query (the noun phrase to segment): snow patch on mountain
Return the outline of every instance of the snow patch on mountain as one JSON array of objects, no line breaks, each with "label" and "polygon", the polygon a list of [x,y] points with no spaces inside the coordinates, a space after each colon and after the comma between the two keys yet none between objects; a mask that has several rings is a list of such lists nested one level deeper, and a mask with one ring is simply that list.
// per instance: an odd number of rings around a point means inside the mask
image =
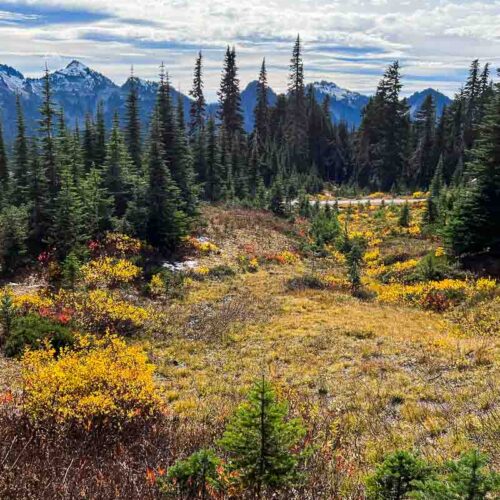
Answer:
[{"label": "snow patch on mountain", "polygon": [[23,75],[12,67],[6,65],[0,64],[0,81],[6,88],[6,89],[15,94],[25,94],[25,79]]},{"label": "snow patch on mountain", "polygon": [[364,98],[365,96],[356,92],[351,91],[347,89],[339,87],[338,85],[333,82],[324,81],[316,82],[312,84],[316,91],[324,95],[328,95],[334,100],[341,101],[345,101],[349,103],[357,101],[360,97]]}]

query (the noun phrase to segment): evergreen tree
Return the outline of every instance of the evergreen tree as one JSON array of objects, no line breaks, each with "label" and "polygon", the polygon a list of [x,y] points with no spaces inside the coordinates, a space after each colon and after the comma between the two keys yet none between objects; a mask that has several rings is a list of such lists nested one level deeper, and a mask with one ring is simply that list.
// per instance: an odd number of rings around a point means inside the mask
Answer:
[{"label": "evergreen tree", "polygon": [[35,138],[32,142],[29,155],[30,159],[30,163],[29,198],[31,211],[30,220],[30,230],[28,244],[32,254],[36,255],[44,248],[44,240],[47,234],[51,221],[49,209],[50,207],[50,198],[47,178],[42,163],[39,158],[39,152]]},{"label": "evergreen tree", "polygon": [[431,94],[429,94],[424,101],[420,109],[417,111],[413,125],[413,131],[415,142],[415,149],[411,159],[411,163],[412,179],[407,179],[419,188],[427,189],[431,180],[435,165],[434,147],[435,135],[435,123],[436,119],[434,102]]},{"label": "evergreen tree", "polygon": [[287,214],[283,182],[281,176],[277,176],[275,179],[271,188],[271,193],[269,205],[270,210],[276,215],[284,218]]},{"label": "evergreen tree", "polygon": [[1,124],[1,119],[0,122],[0,203],[5,204],[9,203],[10,181],[9,170],[3,135]]},{"label": "evergreen tree", "polygon": [[267,72],[265,64],[265,59],[263,59],[256,90],[257,102],[254,111],[254,117],[255,121],[254,130],[254,135],[258,136],[259,144],[262,145],[267,144],[269,139],[270,127],[270,115],[268,97],[268,91]]},{"label": "evergreen tree", "polygon": [[362,185],[367,185],[383,191],[390,191],[398,182],[406,170],[406,160],[408,153],[409,123],[408,103],[399,100],[399,94],[402,87],[398,61],[395,61],[386,71],[378,86],[376,94],[368,103],[363,113],[363,119],[358,134],[358,154],[357,181]]},{"label": "evergreen tree", "polygon": [[168,74],[166,74],[163,63],[160,68],[160,80],[157,97],[156,110],[160,128],[162,144],[162,149],[164,156],[164,160],[171,172],[174,179],[177,177],[178,165],[176,153],[177,139],[177,134],[176,119],[172,99],[170,82]]},{"label": "evergreen tree", "polygon": [[159,115],[154,114],[151,125],[151,136],[149,142],[148,160],[149,184],[147,199],[148,218],[147,223],[147,240],[164,251],[173,249],[185,232],[186,226],[185,214],[179,208],[181,204],[180,200],[181,194],[172,177],[165,161],[165,156],[162,150],[163,146]]},{"label": "evergreen tree", "polygon": [[141,127],[140,120],[139,99],[137,87],[138,80],[132,74],[129,79],[129,91],[126,103],[126,120],[125,137],[128,151],[136,172],[139,173],[143,170],[141,168],[142,148]]},{"label": "evergreen tree", "polygon": [[220,88],[218,92],[219,102],[219,118],[222,126],[230,133],[239,134],[243,134],[243,117],[241,107],[241,98],[239,86],[239,80],[237,76],[236,55],[235,49],[228,46],[226,51]]},{"label": "evergreen tree", "polygon": [[94,154],[94,163],[96,167],[102,167],[105,163],[107,152],[106,143],[107,145],[106,136],[106,128],[104,114],[104,104],[100,100],[97,106],[96,120],[95,131]]},{"label": "evergreen tree", "polygon": [[28,202],[29,188],[29,178],[30,174],[29,167],[29,151],[26,134],[26,130],[23,112],[19,95],[16,95],[17,131],[14,146],[14,154],[13,177],[14,184],[13,197],[13,201],[17,206]]},{"label": "evergreen tree", "polygon": [[118,219],[123,218],[126,212],[127,206],[131,198],[130,174],[133,169],[133,164],[126,147],[124,139],[119,127],[118,116],[119,115],[115,114],[107,150],[104,166],[104,174],[103,179],[105,188],[111,196],[113,200],[113,215]]},{"label": "evergreen tree", "polygon": [[305,435],[305,430],[299,420],[287,420],[288,405],[277,401],[275,394],[270,384],[264,378],[257,382],[249,393],[247,402],[241,405],[229,423],[219,443],[231,456],[230,467],[237,471],[244,485],[253,489],[257,497],[261,498],[265,488],[275,488],[292,484],[298,479],[298,469],[300,462],[300,455],[294,449]]},{"label": "evergreen tree", "polygon": [[401,227],[405,227],[405,228],[409,227],[411,219],[410,207],[408,202],[405,202],[402,206],[400,212],[399,220],[398,222]]},{"label": "evergreen tree", "polygon": [[94,239],[103,235],[105,231],[111,228],[111,217],[113,201],[106,190],[103,186],[103,177],[100,169],[96,168],[92,168],[84,177],[81,184],[82,214],[82,224],[89,237]]},{"label": "evergreen tree", "polygon": [[89,172],[93,168],[96,163],[95,144],[95,138],[94,125],[91,118],[90,114],[86,114],[85,119],[85,126],[83,134],[83,142],[82,146],[84,166],[85,172]]},{"label": "evergreen tree", "polygon": [[456,255],[460,255],[471,252],[480,252],[488,249],[494,253],[500,253],[500,86],[498,82],[495,86],[495,94],[487,109],[483,124],[480,129],[477,143],[471,154],[471,160],[466,167],[469,180],[468,184],[458,200],[452,212],[446,232],[447,243]]},{"label": "evergreen tree", "polygon": [[47,66],[43,80],[42,99],[42,104],[40,108],[40,112],[41,118],[40,122],[41,142],[41,153],[42,167],[47,177],[48,188],[51,201],[55,200],[59,185],[59,181],[56,162],[56,156],[54,140],[53,120],[55,115],[52,100],[52,94],[49,74]]},{"label": "evergreen tree", "polygon": [[331,123],[331,113],[330,109],[331,103],[331,98],[329,94],[326,94],[321,104],[321,107],[324,115],[327,120],[327,121]]},{"label": "evergreen tree", "polygon": [[80,194],[75,184],[72,172],[68,168],[64,168],[61,172],[60,179],[60,186],[54,204],[52,222],[48,232],[47,244],[54,248],[59,259],[63,260],[71,251],[84,242],[87,238],[82,222],[82,207]]},{"label": "evergreen tree", "polygon": [[205,127],[206,116],[206,103],[203,91],[203,79],[202,56],[202,52],[200,51],[196,59],[194,73],[193,86],[189,93],[193,100],[192,101],[190,107],[190,112],[189,133],[190,137],[198,136]]},{"label": "evergreen tree", "polygon": [[221,158],[218,138],[216,134],[216,128],[214,118],[209,118],[207,126],[207,141],[206,164],[206,175],[204,187],[205,198],[210,201],[220,201],[224,196],[224,177],[223,166],[221,162]]},{"label": "evergreen tree", "polygon": [[219,469],[221,461],[211,450],[203,449],[194,453],[184,460],[177,460],[168,470],[166,478],[160,480],[160,488],[167,496],[185,500],[194,499],[207,500],[214,497],[214,492],[220,492],[222,488],[219,473]]},{"label": "evergreen tree", "polygon": [[288,89],[288,96],[286,126],[286,136],[290,150],[292,162],[296,164],[301,172],[305,172],[308,166],[306,162],[307,154],[307,131],[306,127],[307,119],[306,112],[305,93],[303,63],[302,58],[302,49],[300,37],[298,34],[293,50],[290,65],[290,71]]},{"label": "evergreen tree", "polygon": [[382,464],[378,466],[374,474],[368,478],[367,491],[367,498],[371,500],[403,500],[408,498],[407,494],[415,490],[414,483],[428,479],[431,473],[430,469],[424,461],[410,453],[402,451],[399,451],[387,456],[384,460]]},{"label": "evergreen tree", "polygon": [[177,104],[177,117],[174,150],[175,162],[172,162],[171,167],[172,178],[180,190],[183,210],[189,217],[197,216],[199,190],[195,180],[195,176],[192,153],[188,143],[186,131],[183,106],[181,101],[181,97],[179,94],[179,100]]},{"label": "evergreen tree", "polygon": [[15,272],[22,264],[26,263],[27,245],[27,240],[29,232],[29,216],[27,206],[23,205],[17,207],[13,205],[6,205],[0,212],[0,271],[2,274]]}]

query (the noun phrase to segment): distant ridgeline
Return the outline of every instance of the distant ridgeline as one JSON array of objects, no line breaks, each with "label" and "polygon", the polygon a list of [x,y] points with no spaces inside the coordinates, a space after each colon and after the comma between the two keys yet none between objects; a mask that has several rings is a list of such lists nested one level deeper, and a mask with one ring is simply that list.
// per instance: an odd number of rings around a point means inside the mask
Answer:
[{"label": "distant ridgeline", "polygon": [[[64,109],[67,126],[73,128],[77,122],[82,127],[86,114],[95,114],[98,102],[102,101],[104,105],[105,120],[107,127],[111,125],[113,115],[116,110],[123,122],[125,116],[126,100],[130,90],[130,78],[120,87],[109,79],[78,61],[74,60],[65,67],[50,74],[50,79],[54,104]],[[40,117],[39,110],[42,100],[42,78],[26,78],[16,69],[0,64],[0,101],[5,140],[9,144],[15,135],[15,104],[16,94],[20,94],[28,132],[33,132]],[[362,111],[370,97],[341,88],[332,82],[321,81],[312,84],[316,98],[320,103],[328,96],[331,119],[335,122],[345,121],[350,128],[360,126]],[[158,83],[135,78],[140,104],[140,118],[143,125],[147,125],[155,105],[158,87]],[[250,132],[254,125],[254,110],[257,100],[258,80],[249,83],[241,93],[241,104],[246,132]],[[441,114],[443,107],[451,102],[447,96],[431,88],[412,94],[408,101],[413,116],[429,94],[434,98],[437,115]],[[189,116],[190,98],[172,88],[172,96],[175,102],[181,97],[185,109],[185,117]],[[268,96],[269,104],[275,106],[277,98],[276,93],[269,87]],[[208,104],[208,112],[215,114],[218,108],[218,103]]]}]

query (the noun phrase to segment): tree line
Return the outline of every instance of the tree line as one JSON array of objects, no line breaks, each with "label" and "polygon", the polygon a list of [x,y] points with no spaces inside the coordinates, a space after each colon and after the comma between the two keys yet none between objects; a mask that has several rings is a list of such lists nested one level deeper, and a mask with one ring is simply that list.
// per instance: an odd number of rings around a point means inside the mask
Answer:
[{"label": "tree line", "polygon": [[[438,118],[432,96],[428,96],[412,121],[406,100],[401,98],[401,72],[397,61],[389,66],[366,107],[358,130],[351,130],[346,123],[332,123],[329,96],[318,103],[312,86],[305,85],[301,39],[297,37],[292,53],[287,93],[279,95],[274,106],[269,105],[266,63],[263,59],[258,80],[254,130],[248,134],[244,130],[235,47],[226,49],[215,117],[208,113],[204,93],[202,52],[196,57],[189,116],[185,118],[182,103],[174,102],[169,76],[162,64],[156,104],[146,131],[141,129],[137,79],[132,76],[123,127],[116,113],[111,129],[106,130],[103,105],[99,104],[95,116],[86,116],[83,130],[66,126],[63,111],[54,104],[48,69],[45,73],[38,134],[27,137],[21,100],[17,97],[17,130],[12,155],[8,157],[0,129],[0,219],[2,268],[11,270],[48,249],[63,260],[71,250],[111,229],[144,239],[165,253],[172,252],[197,217],[199,201],[237,203],[268,209],[285,216],[293,201],[307,193],[319,192],[327,182],[354,190],[402,191],[420,189],[433,191],[428,210],[429,223],[433,223],[453,205],[453,195],[441,200],[444,186],[467,190],[489,157],[495,173],[485,180],[494,198],[499,196],[491,182],[498,182],[498,145],[488,148],[482,129],[499,118],[491,115],[494,104],[499,99],[491,80],[489,66],[473,61],[466,84]],[[457,208],[448,225],[456,232],[469,232]],[[456,246],[458,252],[474,248]]]}]

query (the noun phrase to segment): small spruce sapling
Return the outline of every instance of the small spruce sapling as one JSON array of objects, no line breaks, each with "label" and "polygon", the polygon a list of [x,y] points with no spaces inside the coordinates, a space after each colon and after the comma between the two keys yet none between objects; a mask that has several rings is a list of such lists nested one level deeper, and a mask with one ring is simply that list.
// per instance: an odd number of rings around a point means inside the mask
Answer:
[{"label": "small spruce sapling", "polygon": [[303,455],[295,450],[305,435],[305,430],[300,420],[296,419],[287,419],[289,409],[287,402],[278,402],[271,384],[263,378],[255,383],[248,396],[248,400],[239,407],[229,423],[219,444],[230,456],[229,468],[236,471],[244,486],[253,490],[257,497],[261,498],[265,489],[275,489],[292,485],[300,479],[299,468]]},{"label": "small spruce sapling", "polygon": [[177,460],[174,465],[169,468],[166,475],[158,479],[160,489],[168,498],[187,499],[198,499],[205,500],[214,497],[213,493],[220,492],[222,488],[222,482],[218,471],[221,461],[212,450],[201,449],[183,460]]},{"label": "small spruce sapling", "polygon": [[431,471],[426,462],[411,453],[403,451],[398,451],[388,455],[384,460],[377,468],[373,475],[368,478],[367,483],[367,498],[371,500],[402,500],[408,498],[408,494],[416,489],[415,482],[420,481],[424,481],[431,476]]},{"label": "small spruce sapling", "polygon": [[399,225],[402,227],[406,227],[406,228],[410,226],[411,218],[410,207],[408,202],[405,202],[401,209],[399,220]]}]

